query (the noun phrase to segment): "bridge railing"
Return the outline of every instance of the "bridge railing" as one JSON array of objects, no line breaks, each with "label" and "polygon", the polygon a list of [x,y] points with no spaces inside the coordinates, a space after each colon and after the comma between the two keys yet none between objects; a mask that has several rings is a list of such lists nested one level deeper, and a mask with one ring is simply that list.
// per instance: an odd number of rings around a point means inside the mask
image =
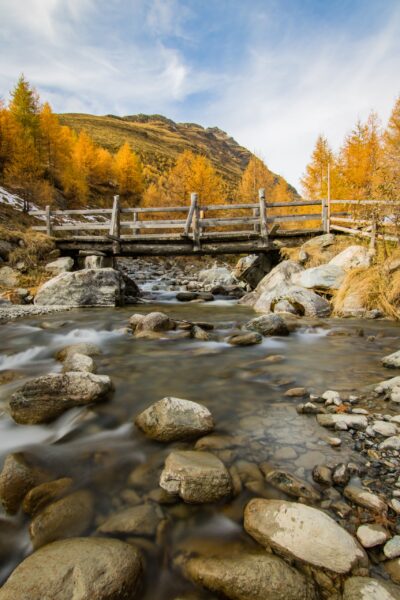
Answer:
[{"label": "bridge railing", "polygon": [[[169,206],[125,208],[121,206],[119,196],[114,196],[113,208],[53,210],[48,206],[43,210],[29,213],[44,220],[44,224],[32,228],[52,236],[65,232],[74,236],[81,232],[87,232],[86,237],[104,236],[116,241],[124,239],[167,239],[188,238],[192,240],[195,247],[199,245],[202,239],[251,236],[267,242],[269,236],[319,233],[333,230],[374,238],[382,236],[391,241],[398,241],[398,231],[400,223],[400,203],[374,200],[301,200],[289,202],[266,202],[265,189],[260,189],[255,203],[218,204],[202,205],[196,192],[191,193],[190,204],[185,206]],[[382,206],[388,213],[388,217],[382,217]],[[390,221],[391,210],[396,217]]]}]

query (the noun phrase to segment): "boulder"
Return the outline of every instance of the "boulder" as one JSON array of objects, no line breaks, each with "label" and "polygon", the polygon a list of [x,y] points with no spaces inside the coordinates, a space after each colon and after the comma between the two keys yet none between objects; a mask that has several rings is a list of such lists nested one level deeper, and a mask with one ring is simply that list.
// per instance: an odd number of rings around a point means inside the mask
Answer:
[{"label": "boulder", "polygon": [[301,246],[301,250],[302,250],[308,253],[312,252],[313,250],[326,251],[335,243],[336,239],[335,235],[331,233],[325,234],[319,236],[313,237]]},{"label": "boulder", "polygon": [[218,284],[227,285],[231,285],[235,283],[235,280],[231,272],[228,268],[215,266],[213,268],[201,270],[198,275],[198,279],[205,285],[213,285]]},{"label": "boulder", "polygon": [[289,335],[289,329],[284,319],[280,316],[276,314],[269,314],[253,319],[247,323],[245,327],[248,329],[256,331],[264,336],[285,336]]},{"label": "boulder", "polygon": [[235,267],[232,274],[235,278],[248,284],[253,290],[258,284],[271,270],[276,262],[276,258],[275,253],[262,253],[258,255],[250,255],[240,258]]},{"label": "boulder", "polygon": [[126,283],[122,275],[119,271],[109,268],[102,269],[86,269],[74,272],[68,272],[62,273],[51,279],[42,285],[39,289],[34,300],[36,305],[53,305],[74,307],[87,306],[117,306],[124,303],[126,288]]},{"label": "boulder", "polygon": [[338,425],[346,425],[346,427],[362,431],[366,429],[368,425],[368,421],[366,416],[362,415],[352,414],[320,414],[316,416],[318,424],[324,427],[335,427]]},{"label": "boulder", "polygon": [[153,503],[148,503],[135,506],[122,510],[109,516],[105,521],[98,529],[98,533],[114,536],[138,536],[153,537],[156,535],[159,524],[165,519],[164,515],[160,507]]},{"label": "boulder", "polygon": [[313,600],[317,598],[313,584],[295,569],[278,557],[244,544],[224,543],[219,540],[191,540],[178,553],[175,559],[174,564],[187,579],[222,597],[233,600]]},{"label": "boulder", "polygon": [[277,500],[252,499],[246,507],[244,517],[244,526],[247,532],[258,542],[266,548],[271,548],[276,553],[292,560],[299,561],[320,569],[343,575],[361,566],[366,566],[368,562],[365,552],[353,537],[344,529],[337,524],[332,518],[322,511],[302,504]]},{"label": "boulder", "polygon": [[244,296],[239,302],[240,303],[254,307],[263,295],[275,293],[279,294],[280,290],[285,291],[292,285],[292,279],[293,275],[302,271],[303,267],[296,261],[287,260],[280,263],[267,274],[259,283],[253,292]]},{"label": "boulder", "polygon": [[94,344],[82,342],[83,343],[72,344],[66,347],[59,351],[56,355],[56,359],[60,361],[64,361],[71,356],[75,354],[79,354],[88,356],[92,357],[101,355],[102,351],[100,347]]},{"label": "boulder", "polygon": [[[135,335],[148,332],[162,332],[169,331],[175,329],[176,325],[174,321],[167,315],[161,312],[151,312],[141,317],[143,319],[137,319],[135,329],[134,328]],[[131,317],[130,324],[133,328],[133,322]]]},{"label": "boulder", "polygon": [[400,368],[400,350],[386,356],[382,359],[382,362],[383,366],[390,368]]},{"label": "boulder", "polygon": [[367,247],[359,245],[352,245],[345,249],[330,260],[329,265],[331,265],[339,267],[346,271],[356,268],[367,268],[371,266],[371,255]]},{"label": "boulder", "polygon": [[339,266],[331,264],[326,264],[316,267],[307,269],[293,276],[292,280],[294,284],[308,289],[323,290],[336,290],[340,288],[345,276],[345,272],[343,268]]},{"label": "boulder", "polygon": [[95,255],[84,256],[84,262],[83,262],[85,270],[86,269],[99,269],[104,268],[110,266],[106,264],[107,261],[105,256]]},{"label": "boulder", "polygon": [[11,288],[15,287],[18,283],[20,273],[10,267],[6,266],[0,268],[0,288]]},{"label": "boulder", "polygon": [[10,402],[10,414],[17,423],[26,424],[35,424],[48,422],[53,420],[67,410],[71,408],[105,400],[112,390],[111,379],[107,376],[81,372],[71,372],[61,374],[53,373],[35,378],[27,382],[17,391],[12,396]]},{"label": "boulder", "polygon": [[72,371],[79,372],[84,372],[95,373],[96,369],[95,363],[91,357],[84,354],[76,353],[72,354],[69,354],[65,360],[63,366],[63,372],[68,372]]},{"label": "boulder", "polygon": [[33,548],[36,549],[44,545],[59,539],[78,536],[84,533],[90,525],[93,518],[93,498],[90,492],[86,490],[80,490],[64,497],[50,504],[40,512],[32,519],[29,530]]},{"label": "boulder", "polygon": [[231,494],[232,488],[230,476],[226,468],[219,458],[210,452],[196,451],[172,451],[167,458],[160,479],[160,486],[170,494],[179,495],[186,503],[199,503],[214,502]]},{"label": "boulder", "polygon": [[372,423],[371,428],[373,432],[380,435],[384,437],[390,437],[394,436],[398,433],[398,429],[397,424],[381,420],[377,420]]},{"label": "boulder", "polygon": [[240,346],[248,346],[258,344],[262,342],[262,334],[255,332],[246,332],[234,334],[228,337],[226,341],[231,345]]},{"label": "boulder", "polygon": [[358,577],[354,576],[347,579],[344,585],[343,600],[400,600],[400,589],[389,582],[379,579],[379,580],[366,577]]},{"label": "boulder", "polygon": [[43,475],[28,462],[22,453],[8,454],[4,462],[3,468],[0,474],[0,499],[5,511],[8,513],[13,514],[17,512],[25,495],[43,480]]},{"label": "boulder", "polygon": [[166,397],[152,405],[136,417],[135,424],[149,437],[156,440],[166,442],[192,438],[207,434],[213,430],[214,424],[212,416],[210,412],[205,406],[188,400],[171,397]]},{"label": "boulder", "polygon": [[59,275],[60,273],[69,272],[71,271],[74,265],[74,260],[70,257],[61,257],[56,260],[50,263],[46,264],[45,270],[51,272],[53,276]]},{"label": "boulder", "polygon": [[36,551],[20,563],[0,590],[0,600],[86,600],[124,600],[134,598],[140,584],[142,569],[141,555],[137,548],[118,540],[97,538],[73,538],[52,543]]}]

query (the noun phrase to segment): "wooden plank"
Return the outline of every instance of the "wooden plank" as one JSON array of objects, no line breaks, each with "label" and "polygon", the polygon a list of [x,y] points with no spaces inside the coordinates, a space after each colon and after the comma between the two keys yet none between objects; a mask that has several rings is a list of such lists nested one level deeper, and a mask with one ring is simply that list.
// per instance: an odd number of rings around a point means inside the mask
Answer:
[{"label": "wooden plank", "polygon": [[[371,233],[369,232],[358,230],[337,225],[332,225],[332,229],[346,233],[355,234],[353,235],[365,237],[371,238]],[[398,242],[398,237],[393,235],[381,234],[377,234],[377,238],[387,240],[389,241]]]},{"label": "wooden plank", "polygon": [[256,203],[250,203],[246,204],[229,204],[213,205],[209,205],[201,206],[200,208],[205,211],[233,210],[250,209],[258,208],[259,205]]},{"label": "wooden plank", "polygon": [[269,208],[287,207],[306,206],[317,206],[322,204],[322,200],[313,200],[311,201],[302,201],[284,202],[266,203],[266,207]]},{"label": "wooden plank", "polygon": [[[52,211],[52,215],[56,216],[73,215],[88,215],[107,214],[111,214],[113,209],[71,209],[66,210],[56,210]],[[28,213],[33,216],[43,215],[47,214],[45,210],[33,210]]]},{"label": "wooden plank", "polygon": [[184,225],[184,235],[188,235],[190,230],[195,212],[197,200],[197,196],[194,192],[191,195],[191,203],[187,219]]},{"label": "wooden plank", "polygon": [[243,218],[237,217],[239,218],[216,218],[200,219],[199,222],[200,226],[205,227],[221,226],[234,225],[251,225],[259,222],[259,218],[247,217],[241,217]]},{"label": "wooden plank", "polygon": [[315,214],[301,215],[280,215],[269,217],[268,219],[268,223],[293,221],[294,222],[308,220],[321,220],[321,216],[320,212]]}]

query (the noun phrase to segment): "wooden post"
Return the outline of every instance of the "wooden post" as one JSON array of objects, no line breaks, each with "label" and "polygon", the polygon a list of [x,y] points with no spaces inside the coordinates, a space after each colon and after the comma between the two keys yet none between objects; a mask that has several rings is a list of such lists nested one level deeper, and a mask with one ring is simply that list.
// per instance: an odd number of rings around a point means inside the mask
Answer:
[{"label": "wooden post", "polygon": [[[260,211],[259,208],[254,208],[252,212],[253,212],[253,218],[258,219],[259,219],[260,215]],[[253,228],[255,233],[260,234],[260,223],[258,222],[259,223],[254,223]]]},{"label": "wooden post", "polygon": [[133,235],[139,234],[140,232],[140,230],[136,227],[135,226],[138,221],[138,216],[137,212],[134,212],[133,215],[133,221],[134,225],[132,229],[133,231]]},{"label": "wooden post", "polygon": [[327,206],[326,213],[327,211],[326,218],[326,233],[330,233],[331,208],[331,188],[330,169],[330,165],[328,162],[327,177]]},{"label": "wooden post", "polygon": [[120,199],[119,195],[115,195],[113,201],[113,206],[109,234],[114,238],[119,238],[113,241],[112,246],[113,250],[113,254],[120,254],[120,245],[119,241],[120,235]]},{"label": "wooden post", "polygon": [[264,240],[268,240],[267,218],[266,214],[265,195],[265,189],[260,187],[259,192],[259,200],[260,222],[260,237]]},{"label": "wooden post", "polygon": [[188,237],[190,229],[191,228],[194,215],[196,209],[197,199],[197,194],[195,193],[191,193],[190,197],[191,199],[191,203],[186,221],[184,229],[184,236]]},{"label": "wooden post", "polygon": [[194,192],[191,195],[191,208],[193,205],[193,232],[194,250],[200,250],[200,228],[199,224],[200,214],[200,208],[198,202],[198,194]]},{"label": "wooden post", "polygon": [[328,233],[328,208],[327,201],[324,197],[321,202],[321,211],[322,229],[324,233]]},{"label": "wooden post", "polygon": [[49,237],[50,236],[52,235],[51,220],[51,215],[50,206],[48,205],[46,205],[45,213],[46,213],[46,233]]}]

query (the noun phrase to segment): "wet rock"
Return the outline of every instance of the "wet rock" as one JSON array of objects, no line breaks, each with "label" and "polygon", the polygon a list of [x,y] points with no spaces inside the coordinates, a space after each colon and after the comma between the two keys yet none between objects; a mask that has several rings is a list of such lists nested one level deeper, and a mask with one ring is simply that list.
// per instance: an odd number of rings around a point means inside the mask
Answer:
[{"label": "wet rock", "polygon": [[43,481],[43,474],[39,470],[35,468],[27,461],[22,453],[14,453],[7,456],[4,463],[3,468],[0,474],[0,499],[5,511],[8,513],[13,514],[17,512],[25,495],[40,482]]},{"label": "wet rock", "polygon": [[323,265],[305,270],[293,276],[292,281],[295,284],[308,289],[323,290],[338,290],[343,282],[345,275],[345,273],[342,267],[332,264],[325,264]]},{"label": "wet rock", "polygon": [[286,391],[284,395],[287,397],[305,397],[303,396],[309,395],[308,394],[307,390],[303,387],[295,387],[297,388],[292,388]]},{"label": "wet rock", "polygon": [[285,321],[281,316],[274,314],[269,314],[251,320],[245,325],[246,329],[249,329],[257,332],[264,336],[285,336],[289,335],[289,330],[287,325]]},{"label": "wet rock", "polygon": [[382,362],[383,366],[390,368],[400,368],[400,350],[386,356],[382,359]]},{"label": "wet rock", "polygon": [[400,584],[400,558],[396,558],[391,560],[384,563],[384,567],[386,571],[389,575],[393,582]]},{"label": "wet rock", "polygon": [[400,450],[400,436],[398,435],[396,436],[389,437],[379,444],[379,449],[382,450],[396,450],[396,451]]},{"label": "wet rock", "polygon": [[197,292],[193,291],[187,291],[185,292],[178,292],[176,295],[176,299],[181,302],[189,302],[194,300],[198,298],[199,294]]},{"label": "wet rock", "polygon": [[395,558],[400,557],[400,535],[395,535],[393,538],[386,542],[385,547],[384,545],[383,551],[386,557],[390,559],[394,559]]},{"label": "wet rock", "polygon": [[400,600],[400,590],[388,582],[381,579],[378,580],[367,577],[352,577],[346,580],[344,587],[343,600]]},{"label": "wet rock", "polygon": [[336,466],[333,471],[332,476],[333,482],[337,485],[346,486],[350,479],[350,472],[346,465],[342,463]]},{"label": "wet rock", "polygon": [[42,305],[74,306],[78,307],[83,306],[117,306],[124,303],[124,299],[126,284],[120,272],[110,268],[104,269],[86,269],[74,272],[68,272],[62,273],[51,279],[45,283],[39,288],[34,301],[36,305]]},{"label": "wet rock", "polygon": [[58,275],[62,273],[71,271],[74,265],[74,260],[70,257],[61,257],[56,260],[50,263],[46,264],[45,270],[50,272],[54,276]]},{"label": "wet rock", "polygon": [[[162,332],[169,331],[175,329],[175,322],[167,315],[161,312],[150,312],[141,319],[136,325],[135,332],[135,336],[143,332]],[[132,321],[131,324],[132,327]]]},{"label": "wet rock", "polygon": [[53,373],[33,379],[24,384],[19,390],[12,395],[10,402],[10,414],[17,423],[26,424],[35,424],[48,422],[53,420],[67,410],[71,408],[105,400],[112,390],[111,379],[107,376],[88,373],[71,372],[62,374]]},{"label": "wet rock", "polygon": [[194,503],[214,502],[231,494],[232,489],[230,476],[224,464],[214,455],[208,452],[196,451],[173,451],[167,458],[160,479],[160,486],[170,494],[179,495],[185,502]]},{"label": "wet rock", "polygon": [[368,421],[366,417],[362,415],[344,414],[321,414],[316,417],[319,424],[324,427],[334,427],[338,424],[342,424],[346,425],[346,427],[358,430],[365,430],[368,425]]},{"label": "wet rock", "polygon": [[370,251],[365,246],[357,245],[353,245],[345,249],[330,260],[329,265],[339,266],[346,271],[356,268],[366,268],[370,266],[372,257]]},{"label": "wet rock", "polygon": [[230,344],[237,346],[246,346],[258,344],[262,342],[262,335],[256,332],[249,332],[247,333],[240,333],[232,335],[225,340]]},{"label": "wet rock", "polygon": [[76,538],[56,542],[45,546],[26,558],[14,571],[0,590],[0,600],[76,600],[124,600],[135,597],[140,584],[142,565],[140,553],[136,548],[118,540],[90,538]]},{"label": "wet rock", "polygon": [[32,519],[29,530],[33,548],[36,549],[46,544],[63,538],[79,536],[87,530],[93,518],[93,499],[91,493],[85,490],[80,490],[61,499],[49,505]]},{"label": "wet rock", "polygon": [[209,341],[213,338],[212,337],[209,332],[206,331],[200,327],[196,325],[194,325],[191,330],[191,337],[198,340],[203,341]]},{"label": "wet rock", "polygon": [[340,393],[334,390],[328,390],[323,393],[321,397],[326,403],[331,404],[337,404],[337,403],[341,404],[341,398]]},{"label": "wet rock", "polygon": [[88,255],[90,256],[85,256],[83,262],[85,270],[86,269],[99,269],[110,266],[112,265],[107,264],[107,258],[106,256],[96,255]]},{"label": "wet rock", "polygon": [[313,415],[326,413],[325,412],[325,411],[322,407],[315,404],[311,402],[305,402],[307,403],[303,403],[299,404],[296,408],[296,411],[300,414],[313,414]]},{"label": "wet rock", "polygon": [[357,537],[361,544],[365,548],[371,548],[376,546],[381,545],[389,538],[389,534],[387,530],[381,525],[377,524],[369,524],[367,525],[362,525],[358,528],[356,533]]},{"label": "wet rock", "polygon": [[22,505],[24,512],[30,515],[35,515],[46,506],[52,502],[54,502],[64,496],[70,491],[73,482],[71,478],[68,477],[48,482],[45,482],[32,488],[26,495]]},{"label": "wet rock", "polygon": [[348,485],[344,490],[343,495],[352,502],[358,505],[368,509],[374,512],[381,513],[386,513],[387,509],[387,505],[380,497],[375,494],[364,489],[353,485]]},{"label": "wet rock", "polygon": [[107,518],[105,522],[97,529],[98,533],[114,536],[122,535],[127,536],[144,536],[155,537],[158,526],[165,518],[163,513],[160,507],[153,503],[148,503],[135,506],[128,508],[113,514]]},{"label": "wet rock", "polygon": [[92,357],[101,355],[102,351],[100,347],[94,344],[82,342],[82,343],[73,344],[66,347],[59,351],[56,355],[56,359],[60,361],[64,361],[70,356],[76,354],[80,354]]},{"label": "wet rock", "polygon": [[[283,470],[274,470],[265,473],[265,478],[268,483],[287,494],[287,495],[299,498],[301,497],[313,501],[317,501],[321,498],[319,491],[307,482]],[[262,468],[264,470],[263,465]]]},{"label": "wet rock", "polygon": [[190,581],[230,600],[313,600],[317,597],[313,584],[305,579],[305,577],[278,557],[242,544],[220,543],[216,544],[215,540],[199,544],[191,543],[175,558],[174,564],[183,574]]},{"label": "wet rock", "polygon": [[258,542],[267,548],[271,547],[274,552],[288,558],[308,564],[338,574],[345,574],[361,566],[365,566],[368,560],[364,551],[352,536],[325,513],[317,509],[298,503],[275,500],[252,499],[246,507],[244,517],[244,526],[247,532]]},{"label": "wet rock", "polygon": [[312,472],[312,476],[315,481],[320,484],[326,486],[331,486],[333,482],[332,477],[332,472],[330,468],[326,466],[322,465],[316,465]]},{"label": "wet rock", "polygon": [[76,353],[74,354],[69,354],[64,362],[63,368],[63,372],[71,372],[69,371],[94,373],[96,370],[96,366],[94,361],[91,357],[84,354]]},{"label": "wet rock", "polygon": [[187,400],[170,397],[166,397],[152,405],[136,417],[135,424],[149,437],[156,440],[165,442],[177,440],[188,439],[209,433],[213,430],[214,426],[213,418],[209,410],[203,405]]}]

